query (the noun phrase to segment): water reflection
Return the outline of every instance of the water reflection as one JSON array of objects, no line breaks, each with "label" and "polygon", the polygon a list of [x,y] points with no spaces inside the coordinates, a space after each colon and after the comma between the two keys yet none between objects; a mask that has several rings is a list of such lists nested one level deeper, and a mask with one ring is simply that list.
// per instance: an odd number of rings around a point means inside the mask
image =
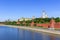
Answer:
[{"label": "water reflection", "polygon": [[60,40],[60,36],[51,34],[49,36],[50,40]]},{"label": "water reflection", "polygon": [[50,40],[55,40],[55,37],[52,35],[50,35]]},{"label": "water reflection", "polygon": [[[20,30],[20,39],[22,37],[24,40],[60,40],[58,37],[51,34],[52,35],[49,35],[45,33],[40,32],[36,32],[28,30]],[[22,35],[23,36],[21,36],[21,35]],[[57,38],[58,39],[56,39],[56,38]]]},{"label": "water reflection", "polygon": [[18,38],[17,33],[17,29],[16,28],[12,28],[1,26],[0,27],[0,40],[17,40]]},{"label": "water reflection", "polygon": [[25,30],[17,28],[15,28],[3,27],[0,26],[0,40],[60,40],[60,37],[59,36],[55,36],[51,34],[50,35],[46,33],[33,31],[29,30]]}]

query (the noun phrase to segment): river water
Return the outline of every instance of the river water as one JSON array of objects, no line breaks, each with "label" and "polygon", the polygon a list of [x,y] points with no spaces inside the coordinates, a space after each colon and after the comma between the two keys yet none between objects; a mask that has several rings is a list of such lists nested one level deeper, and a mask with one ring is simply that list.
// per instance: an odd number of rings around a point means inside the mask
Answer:
[{"label": "river water", "polygon": [[60,40],[60,36],[59,35],[57,36],[58,35],[49,34],[41,32],[39,32],[28,30],[20,29],[16,28],[12,28],[5,26],[0,26],[0,40]]}]

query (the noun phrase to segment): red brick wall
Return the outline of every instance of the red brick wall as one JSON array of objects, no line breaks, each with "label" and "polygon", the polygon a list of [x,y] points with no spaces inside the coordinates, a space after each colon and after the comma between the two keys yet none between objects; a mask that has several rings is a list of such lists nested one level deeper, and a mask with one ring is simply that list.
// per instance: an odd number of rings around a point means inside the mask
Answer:
[{"label": "red brick wall", "polygon": [[[42,26],[44,28],[48,28],[49,25],[51,27],[49,23],[47,25],[46,23],[40,24],[37,23],[36,26]],[[60,22],[54,24],[54,28],[60,28]],[[31,26],[34,26],[35,23],[33,22],[32,21]]]},{"label": "red brick wall", "polygon": [[[47,27],[51,24],[36,24],[36,26],[43,26],[43,28],[49,28]],[[55,23],[54,28],[60,28],[60,23]]]},{"label": "red brick wall", "polygon": [[60,28],[60,22],[59,22],[55,24],[54,27],[55,28]]},{"label": "red brick wall", "polygon": [[44,28],[48,28],[49,24],[36,24],[36,26],[42,26]]}]

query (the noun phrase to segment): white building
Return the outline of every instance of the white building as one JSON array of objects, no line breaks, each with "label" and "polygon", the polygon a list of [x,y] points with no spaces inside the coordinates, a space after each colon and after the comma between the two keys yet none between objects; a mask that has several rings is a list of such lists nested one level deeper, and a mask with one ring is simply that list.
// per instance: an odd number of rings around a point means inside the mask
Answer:
[{"label": "white building", "polygon": [[48,18],[48,17],[45,11],[43,11],[42,14],[41,18]]},{"label": "white building", "polygon": [[27,21],[28,20],[32,20],[32,18],[20,18],[19,21],[23,21],[23,20]]},{"label": "white building", "polygon": [[30,20],[35,19],[35,16],[31,17],[33,18],[25,18],[23,17],[19,19],[19,21],[23,21],[23,20],[27,21]]}]

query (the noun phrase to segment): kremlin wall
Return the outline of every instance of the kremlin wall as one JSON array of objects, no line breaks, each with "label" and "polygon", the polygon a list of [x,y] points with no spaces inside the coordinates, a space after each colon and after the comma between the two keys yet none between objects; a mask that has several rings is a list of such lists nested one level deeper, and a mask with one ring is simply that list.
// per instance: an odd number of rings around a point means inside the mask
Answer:
[{"label": "kremlin wall", "polygon": [[37,27],[42,26],[44,28],[60,28],[60,22],[57,22],[56,24],[55,20],[51,19],[50,22],[51,23],[49,23],[37,24],[36,23],[32,22],[31,25],[33,28],[34,24],[36,24],[36,26],[39,26]]},{"label": "kremlin wall", "polygon": [[[38,27],[49,28],[60,28],[60,22],[58,22],[56,23],[54,19],[51,19],[49,23],[44,23],[40,24],[38,23],[34,23],[33,20],[30,24],[31,27],[34,27],[34,25]],[[20,24],[19,20],[17,23],[18,24]],[[23,22],[23,24],[27,24],[24,22]],[[25,26],[26,26],[27,25],[25,25]]]},{"label": "kremlin wall", "polygon": [[[33,20],[30,24],[31,27],[34,27],[34,25],[38,27],[49,28],[54,28],[52,29],[56,28],[60,28],[60,22],[58,22],[56,23],[54,19],[51,19],[49,23],[44,23],[40,24],[38,23],[34,23]],[[42,14],[41,18],[48,18],[48,17],[44,11],[43,12],[43,16]],[[17,24],[20,24],[20,21],[18,20]],[[26,24],[24,21],[23,24]],[[34,18],[33,16],[32,21]],[[31,20],[31,19],[30,18],[30,20]]]}]

